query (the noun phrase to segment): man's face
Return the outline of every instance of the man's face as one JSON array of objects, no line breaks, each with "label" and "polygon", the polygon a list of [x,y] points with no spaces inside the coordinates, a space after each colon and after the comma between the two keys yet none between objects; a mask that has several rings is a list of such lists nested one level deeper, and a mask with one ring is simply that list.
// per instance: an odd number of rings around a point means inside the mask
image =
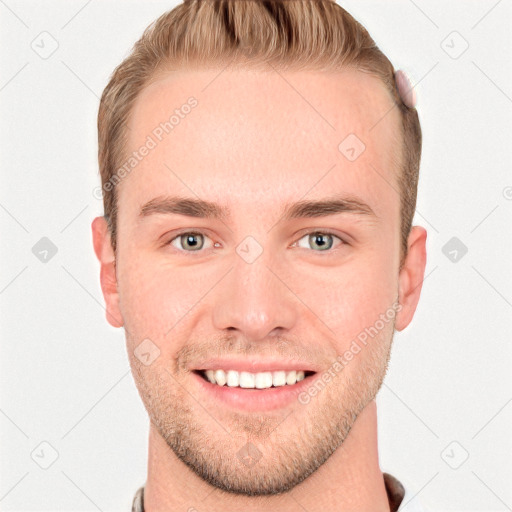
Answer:
[{"label": "man's face", "polygon": [[[193,95],[198,102],[120,183],[118,201],[117,278],[119,302],[114,314],[123,320],[126,331],[128,352],[136,384],[154,426],[173,452],[203,479],[224,490],[254,495],[287,491],[317,469],[342,444],[359,412],[375,397],[385,374],[395,321],[377,322],[397,303],[400,248],[399,198],[397,194],[398,110],[392,108],[392,101],[377,78],[351,70],[339,73],[188,70],[174,73],[151,84],[138,98],[129,123],[127,154],[139,149],[153,132]],[[256,395],[270,391],[242,390],[244,407],[219,398],[219,386],[207,383],[192,370],[204,367],[209,358],[300,362],[317,371],[307,382],[318,382],[329,370],[333,376],[306,404],[296,396],[273,408],[255,404]],[[354,199],[367,205],[373,213],[339,211],[334,215],[286,217],[284,208],[295,202],[336,198]],[[171,196],[205,200],[226,209],[226,217],[192,217],[145,206]],[[373,327],[372,335],[341,371],[332,370],[337,357],[343,358],[361,333]],[[161,351],[152,364],[143,364],[134,351],[147,338]],[[243,463],[243,450],[250,443],[258,448],[256,464]],[[367,147],[354,161],[360,148],[351,137],[339,150],[339,144],[354,133]]]}]

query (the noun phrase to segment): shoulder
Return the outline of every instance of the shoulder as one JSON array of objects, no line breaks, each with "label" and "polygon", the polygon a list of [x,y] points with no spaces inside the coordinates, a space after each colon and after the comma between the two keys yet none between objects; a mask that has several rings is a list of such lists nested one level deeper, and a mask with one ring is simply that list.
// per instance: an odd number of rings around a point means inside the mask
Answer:
[{"label": "shoulder", "polygon": [[432,512],[423,506],[419,499],[412,490],[412,488],[405,483],[402,482],[392,475],[388,473],[383,473],[386,489],[388,496],[391,512],[398,511],[399,507],[407,506],[407,512]]},{"label": "shoulder", "polygon": [[137,490],[133,499],[132,506],[132,512],[144,512],[144,485]]}]

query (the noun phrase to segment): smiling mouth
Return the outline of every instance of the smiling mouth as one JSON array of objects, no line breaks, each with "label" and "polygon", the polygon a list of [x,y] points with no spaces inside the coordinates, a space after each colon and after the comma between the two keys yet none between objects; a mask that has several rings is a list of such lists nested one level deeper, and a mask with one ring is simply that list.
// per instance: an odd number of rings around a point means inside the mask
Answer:
[{"label": "smiling mouth", "polygon": [[285,370],[253,373],[249,372],[239,372],[235,370],[210,370],[193,370],[193,373],[198,375],[206,381],[214,385],[252,390],[258,390],[282,387],[289,387],[317,373],[313,371],[283,371]]}]

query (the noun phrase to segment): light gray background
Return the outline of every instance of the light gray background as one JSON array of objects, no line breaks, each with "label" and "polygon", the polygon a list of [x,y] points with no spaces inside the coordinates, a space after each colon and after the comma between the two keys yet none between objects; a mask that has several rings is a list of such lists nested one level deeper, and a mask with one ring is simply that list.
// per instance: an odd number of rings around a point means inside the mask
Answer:
[{"label": "light gray background", "polygon": [[[176,1],[34,1],[0,0],[1,28],[0,126],[2,143],[0,200],[1,246],[0,287],[1,329],[0,413],[1,453],[0,508],[4,510],[129,510],[134,491],[145,482],[148,420],[130,374],[123,333],[106,324],[99,282],[99,268],[92,250],[90,228],[91,218],[102,213],[102,204],[92,194],[98,185],[96,125],[98,101],[109,75],[151,21],[175,5]],[[390,370],[378,398],[381,469],[397,476],[433,510],[495,511],[512,510],[511,262],[512,178],[512,39],[510,33],[511,1],[372,1],[353,0],[339,2],[364,24],[395,65],[408,71],[417,89],[424,140],[424,150],[415,223],[428,228],[428,264],[420,304],[412,324],[395,338]],[[48,237],[59,250],[46,264],[32,253],[32,248],[42,237]],[[456,263],[443,254],[444,245],[455,236],[469,249]],[[51,50],[51,36],[58,42],[58,49],[45,60],[32,48]],[[51,463],[54,449],[59,457],[46,471],[39,466]]]}]

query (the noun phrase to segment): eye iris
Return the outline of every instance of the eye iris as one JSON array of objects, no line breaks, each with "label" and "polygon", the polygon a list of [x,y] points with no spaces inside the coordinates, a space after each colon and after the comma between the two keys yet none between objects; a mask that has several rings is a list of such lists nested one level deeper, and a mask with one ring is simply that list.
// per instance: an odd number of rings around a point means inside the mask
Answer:
[{"label": "eye iris", "polygon": [[[331,249],[332,245],[332,236],[328,234],[314,233],[309,236],[309,242],[313,244],[317,244],[321,250]],[[325,242],[322,242],[321,239],[325,237],[329,237],[330,242],[331,243],[326,246]]]},{"label": "eye iris", "polygon": [[[198,250],[202,248],[203,244],[201,242],[199,246],[196,240],[196,239],[203,235],[190,233],[188,234],[181,235],[181,239],[182,247],[187,248],[187,247],[193,250]],[[186,241],[185,243],[183,242]]]}]

